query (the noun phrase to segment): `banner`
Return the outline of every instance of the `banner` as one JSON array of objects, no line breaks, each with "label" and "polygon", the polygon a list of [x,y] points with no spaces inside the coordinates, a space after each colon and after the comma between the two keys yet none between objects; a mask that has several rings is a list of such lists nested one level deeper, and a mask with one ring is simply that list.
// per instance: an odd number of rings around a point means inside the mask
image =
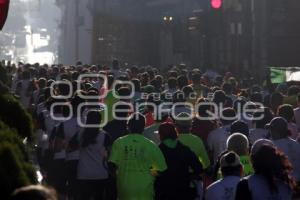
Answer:
[{"label": "banner", "polygon": [[300,67],[289,67],[285,68],[281,67],[270,67],[270,74],[271,82],[274,83],[279,83],[295,81],[297,82],[299,81],[300,83]]}]

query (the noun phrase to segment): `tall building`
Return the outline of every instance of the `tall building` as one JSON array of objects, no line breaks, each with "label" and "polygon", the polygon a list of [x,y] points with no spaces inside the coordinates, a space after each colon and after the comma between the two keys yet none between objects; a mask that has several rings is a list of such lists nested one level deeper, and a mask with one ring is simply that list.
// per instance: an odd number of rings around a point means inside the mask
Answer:
[{"label": "tall building", "polygon": [[57,4],[62,10],[62,19],[60,29],[61,27],[61,36],[59,44],[59,62],[67,64],[75,64],[76,61],[81,61],[85,63],[91,63],[92,59],[93,19],[91,8],[93,4],[93,0],[72,0],[74,1],[57,0]]},{"label": "tall building", "polygon": [[[205,23],[204,14],[205,10],[201,1],[191,0],[138,0],[126,0],[118,1],[119,0],[110,1],[102,0],[97,2],[94,20],[93,57],[93,62],[106,63],[110,62],[112,58],[117,58],[124,63],[145,65],[150,64],[160,67],[164,67],[170,64],[174,64],[183,62],[189,64],[200,64],[204,62],[204,45],[205,35],[203,27],[200,23]],[[198,34],[201,36],[199,39]]]}]

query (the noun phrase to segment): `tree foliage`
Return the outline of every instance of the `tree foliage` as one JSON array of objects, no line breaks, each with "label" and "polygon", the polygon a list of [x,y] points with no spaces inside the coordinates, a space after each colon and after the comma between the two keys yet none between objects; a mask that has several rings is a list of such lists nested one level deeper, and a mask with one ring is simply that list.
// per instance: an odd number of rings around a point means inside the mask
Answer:
[{"label": "tree foliage", "polygon": [[36,183],[36,179],[34,167],[32,165],[29,160],[28,154],[22,140],[18,135],[16,131],[11,129],[2,122],[0,122],[0,183],[0,189],[1,187],[0,199],[8,199],[12,192],[17,188],[28,185]]},{"label": "tree foliage", "polygon": [[9,94],[4,94],[6,95],[0,95],[0,120],[4,122],[6,124],[12,129],[16,129],[18,134],[23,138],[27,137],[29,141],[32,141],[33,137],[32,135],[33,131],[32,122],[32,118],[19,102],[13,96]]}]

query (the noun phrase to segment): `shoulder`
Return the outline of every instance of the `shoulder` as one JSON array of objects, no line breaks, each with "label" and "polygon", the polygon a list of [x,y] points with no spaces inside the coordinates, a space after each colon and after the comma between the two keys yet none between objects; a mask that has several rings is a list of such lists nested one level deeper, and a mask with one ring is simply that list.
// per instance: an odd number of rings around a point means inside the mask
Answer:
[{"label": "shoulder", "polygon": [[221,181],[222,180],[219,180],[215,182],[208,186],[207,191],[207,193],[212,193],[212,194],[216,192],[218,192],[219,194],[220,190],[219,192]]}]

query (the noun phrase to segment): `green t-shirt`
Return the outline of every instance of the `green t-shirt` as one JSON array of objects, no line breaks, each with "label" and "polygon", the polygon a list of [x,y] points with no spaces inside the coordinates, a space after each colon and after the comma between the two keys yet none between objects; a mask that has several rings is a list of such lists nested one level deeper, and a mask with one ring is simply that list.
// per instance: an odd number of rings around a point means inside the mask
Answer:
[{"label": "green t-shirt", "polygon": [[254,170],[251,163],[250,158],[249,156],[240,156],[240,160],[242,164],[244,169],[242,170],[244,171],[243,175],[244,177],[247,176],[254,174]]},{"label": "green t-shirt", "polygon": [[153,171],[162,171],[166,170],[167,166],[163,155],[158,146],[157,146],[152,142],[144,137],[143,135],[137,134],[130,134],[120,138],[113,143],[110,157],[109,161],[113,163],[117,166],[117,180],[118,196],[120,200],[146,200],[154,198],[154,190],[153,186],[154,182],[154,177],[152,174]]},{"label": "green t-shirt", "polygon": [[107,107],[107,122],[109,122],[113,120],[113,105],[119,101],[119,99],[118,99],[113,95],[113,91],[111,90],[109,91],[108,91],[107,95],[104,99],[104,102]]},{"label": "green t-shirt", "polygon": [[179,134],[178,139],[181,143],[187,146],[194,152],[201,162],[203,166],[204,170],[205,169],[210,166],[210,161],[205,147],[201,139],[201,138],[198,137],[192,134]]}]

